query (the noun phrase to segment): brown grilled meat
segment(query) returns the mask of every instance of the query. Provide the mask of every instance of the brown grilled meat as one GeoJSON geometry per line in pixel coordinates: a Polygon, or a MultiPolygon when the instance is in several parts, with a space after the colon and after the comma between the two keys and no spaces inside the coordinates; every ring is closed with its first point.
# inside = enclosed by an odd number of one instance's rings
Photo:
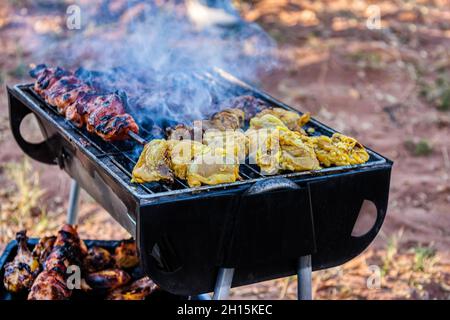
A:
{"type": "Polygon", "coordinates": [[[59,68],[48,68],[44,65],[40,65],[30,71],[30,75],[37,79],[34,88],[36,92],[40,95],[51,105],[57,108],[58,112],[66,116],[67,119],[72,121],[78,126],[86,125],[88,131],[96,134],[106,141],[115,141],[128,139],[128,132],[139,133],[139,127],[131,116],[125,112],[125,98],[116,93],[99,93],[72,73],[59,68]]]}
{"type": "Polygon", "coordinates": [[[136,243],[132,238],[127,240],[123,240],[115,249],[114,258],[115,258],[116,266],[119,268],[126,268],[124,269],[136,267],[139,263],[139,258],[137,252],[136,243]]]}
{"type": "Polygon", "coordinates": [[[54,68],[49,68],[44,64],[40,64],[30,71],[30,76],[37,79],[34,86],[34,90],[45,99],[46,97],[45,91],[49,89],[54,83],[63,77],[70,75],[70,72],[58,67],[54,68]]]}
{"type": "Polygon", "coordinates": [[[114,259],[110,252],[104,248],[98,247],[91,247],[88,251],[88,253],[84,260],[84,270],[89,273],[91,273],[106,269],[112,267],[114,264],[114,259]]]}
{"type": "Polygon", "coordinates": [[[54,236],[50,236],[48,237],[44,237],[40,239],[38,243],[34,248],[32,252],[33,256],[37,259],[42,266],[50,254],[53,248],[56,237],[54,236]]]}
{"type": "Polygon", "coordinates": [[[256,115],[256,114],[269,107],[268,104],[261,100],[252,96],[238,96],[225,101],[221,105],[220,109],[239,109],[243,111],[245,115],[245,120],[248,121],[256,115]]]}
{"type": "Polygon", "coordinates": [[[44,271],[38,277],[32,286],[28,299],[33,300],[53,300],[68,299],[72,291],[67,288],[65,278],[68,265],[80,265],[84,257],[87,253],[86,247],[83,241],[79,237],[75,226],[67,224],[60,229],[54,242],[53,247],[44,264],[44,271]]]}
{"type": "Polygon", "coordinates": [[[88,253],[85,244],[80,239],[77,232],[76,227],[68,224],[65,224],[59,231],[55,241],[54,246],[44,265],[44,270],[56,270],[64,274],[65,274],[67,267],[72,264],[77,265],[81,265],[82,259],[88,253]]]}
{"type": "Polygon", "coordinates": [[[64,275],[54,270],[48,271],[43,271],[35,280],[30,292],[28,296],[28,300],[66,300],[70,298],[72,292],[67,288],[66,284],[66,280],[64,275]]]}
{"type": "Polygon", "coordinates": [[[13,293],[18,293],[30,289],[39,271],[40,266],[38,259],[33,256],[27,246],[27,240],[26,231],[21,231],[16,234],[16,240],[18,243],[18,251],[13,261],[6,264],[5,267],[3,283],[4,282],[5,289],[13,293]]]}
{"type": "Polygon", "coordinates": [[[129,274],[123,270],[119,269],[108,269],[93,273],[87,275],[85,279],[88,285],[94,289],[101,290],[113,290],[123,286],[130,282],[131,278],[129,274]]]}
{"type": "Polygon", "coordinates": [[[210,129],[214,129],[222,131],[229,130],[235,130],[243,127],[245,115],[241,109],[235,108],[230,109],[226,109],[216,113],[212,115],[212,117],[208,120],[202,120],[194,122],[194,127],[203,129],[201,131],[206,131],[210,129]]]}
{"type": "Polygon", "coordinates": [[[171,127],[167,127],[165,130],[167,140],[190,140],[194,139],[194,135],[193,128],[184,124],[178,124],[175,126],[171,127]]]}
{"type": "Polygon", "coordinates": [[[149,295],[159,288],[149,277],[144,277],[135,281],[129,285],[122,288],[119,288],[112,291],[107,295],[106,300],[143,300],[149,295]]]}

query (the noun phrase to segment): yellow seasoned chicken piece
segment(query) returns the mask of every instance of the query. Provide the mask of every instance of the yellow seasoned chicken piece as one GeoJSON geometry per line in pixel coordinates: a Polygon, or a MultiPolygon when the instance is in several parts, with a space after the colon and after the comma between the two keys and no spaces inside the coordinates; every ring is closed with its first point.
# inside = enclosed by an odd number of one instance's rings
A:
{"type": "Polygon", "coordinates": [[[280,170],[299,171],[313,170],[320,169],[319,162],[315,154],[314,149],[312,144],[303,140],[303,135],[283,127],[278,127],[270,133],[264,143],[258,148],[256,156],[256,161],[264,174],[277,174],[280,170]]]}
{"type": "Polygon", "coordinates": [[[264,114],[266,115],[256,116],[250,120],[250,129],[261,129],[265,128],[265,129],[281,127],[286,127],[286,126],[281,119],[280,119],[274,115],[270,114],[264,114]]]}
{"type": "Polygon", "coordinates": [[[184,180],[186,179],[187,171],[188,166],[191,164],[193,159],[204,152],[208,149],[208,147],[196,141],[190,140],[169,140],[169,148],[170,166],[176,177],[184,180]]]}
{"type": "Polygon", "coordinates": [[[229,130],[225,131],[213,130],[209,130],[204,133],[203,138],[203,142],[207,145],[212,149],[222,148],[226,150],[226,154],[234,154],[240,162],[244,161],[247,155],[248,151],[248,139],[244,133],[240,130],[229,130]]]}
{"type": "Polygon", "coordinates": [[[241,177],[239,177],[239,160],[232,154],[227,154],[225,149],[218,148],[216,149],[211,149],[207,150],[203,153],[195,158],[193,162],[188,166],[187,175],[187,181],[190,187],[195,187],[203,185],[201,184],[211,185],[234,182],[241,177]]]}
{"type": "Polygon", "coordinates": [[[292,131],[295,131],[303,133],[305,132],[302,128],[310,119],[310,113],[304,113],[303,115],[299,115],[298,113],[280,108],[267,108],[258,113],[253,119],[263,117],[267,115],[272,115],[276,117],[281,120],[281,121],[286,127],[292,131]]]}
{"type": "Polygon", "coordinates": [[[321,164],[326,167],[333,166],[339,166],[361,164],[367,162],[370,157],[364,147],[355,139],[335,132],[331,138],[326,136],[311,137],[310,139],[314,145],[315,152],[321,164]]]}
{"type": "Polygon", "coordinates": [[[166,140],[160,139],[156,139],[146,144],[132,173],[132,182],[142,183],[156,181],[162,181],[172,183],[173,181],[173,174],[170,169],[169,148],[169,144],[166,140]]]}

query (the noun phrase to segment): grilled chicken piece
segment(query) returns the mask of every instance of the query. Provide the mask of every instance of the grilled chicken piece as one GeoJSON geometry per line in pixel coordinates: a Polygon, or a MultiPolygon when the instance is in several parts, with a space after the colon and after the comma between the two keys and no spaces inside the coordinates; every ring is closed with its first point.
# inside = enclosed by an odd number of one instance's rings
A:
{"type": "Polygon", "coordinates": [[[86,84],[82,83],[79,79],[72,75],[68,76],[64,76],[53,84],[45,93],[46,94],[45,99],[50,105],[55,106],[60,114],[65,115],[67,107],[73,103],[77,99],[79,94],[83,92],[87,92],[91,90],[86,84]]]}
{"type": "Polygon", "coordinates": [[[310,114],[305,112],[302,116],[295,112],[286,110],[282,108],[266,108],[255,116],[250,122],[254,124],[254,126],[258,123],[258,119],[266,115],[271,115],[280,119],[283,124],[290,130],[299,132],[305,134],[304,129],[303,131],[302,126],[306,124],[310,119],[310,114]]]}
{"type": "Polygon", "coordinates": [[[144,300],[148,296],[158,289],[158,287],[149,277],[144,277],[135,281],[129,285],[122,288],[115,289],[107,295],[106,300],[144,300]]]}
{"type": "Polygon", "coordinates": [[[248,139],[244,133],[240,130],[231,130],[223,131],[213,130],[209,130],[203,134],[203,141],[206,145],[212,149],[220,148],[225,149],[227,154],[234,154],[240,162],[245,160],[248,152],[248,139]]]}
{"type": "Polygon", "coordinates": [[[18,251],[13,261],[6,264],[5,267],[3,282],[6,290],[13,293],[18,293],[30,289],[39,271],[40,267],[38,259],[34,257],[28,248],[27,241],[26,231],[21,231],[16,234],[16,240],[18,244],[18,251]]]}
{"type": "Polygon", "coordinates": [[[116,263],[116,267],[126,269],[136,267],[139,263],[139,258],[137,253],[136,242],[132,239],[127,239],[129,240],[124,240],[115,248],[114,257],[116,263]]]}
{"type": "Polygon", "coordinates": [[[228,100],[222,103],[220,109],[232,109],[236,108],[242,110],[245,115],[245,120],[248,121],[252,118],[258,113],[269,107],[265,102],[259,99],[252,96],[240,96],[228,100]]]}
{"type": "Polygon", "coordinates": [[[268,175],[277,174],[282,170],[297,171],[315,170],[320,168],[319,162],[314,151],[312,143],[304,140],[301,134],[282,127],[279,127],[269,133],[264,143],[258,147],[256,155],[256,161],[263,173],[268,175]]]}
{"type": "Polygon", "coordinates": [[[170,163],[171,169],[175,175],[177,177],[184,180],[186,179],[188,166],[191,164],[193,159],[197,156],[203,153],[208,147],[198,142],[191,140],[169,140],[169,153],[170,163]]]}
{"type": "Polygon", "coordinates": [[[208,120],[200,120],[194,122],[194,128],[200,128],[204,131],[211,129],[215,129],[223,131],[228,130],[235,130],[243,127],[245,115],[243,110],[236,108],[232,109],[226,109],[216,113],[208,120]]]}
{"type": "Polygon", "coordinates": [[[63,77],[71,74],[69,72],[58,67],[54,68],[49,68],[44,64],[40,64],[30,71],[30,76],[37,79],[34,86],[34,90],[45,99],[46,98],[45,94],[45,90],[47,90],[57,81],[63,77]]]}
{"type": "Polygon", "coordinates": [[[68,265],[80,265],[84,257],[87,253],[87,249],[83,241],[79,237],[75,226],[67,224],[60,229],[54,242],[53,247],[44,264],[44,271],[38,277],[32,286],[28,299],[33,300],[53,300],[68,299],[71,295],[71,290],[67,289],[65,277],[68,265]]]}
{"type": "Polygon", "coordinates": [[[369,160],[369,156],[365,148],[355,139],[336,132],[331,138],[326,136],[311,137],[309,138],[314,147],[318,159],[323,166],[328,167],[333,165],[338,166],[361,164],[366,162],[369,160]]]}
{"type": "Polygon", "coordinates": [[[234,153],[228,154],[225,149],[218,148],[216,149],[211,149],[207,150],[203,153],[195,158],[192,163],[188,166],[187,175],[187,181],[190,187],[197,187],[203,184],[209,185],[213,185],[225,183],[231,183],[240,178],[239,173],[239,162],[234,153]]]}
{"type": "Polygon", "coordinates": [[[70,298],[72,292],[67,288],[66,281],[64,275],[54,270],[44,271],[38,275],[34,283],[28,296],[28,300],[66,300],[70,298]]]}
{"type": "Polygon", "coordinates": [[[169,183],[173,183],[174,179],[172,171],[170,170],[169,147],[168,141],[161,139],[155,139],[144,146],[144,148],[132,172],[132,182],[143,183],[155,181],[163,181],[169,183]]]}
{"type": "Polygon", "coordinates": [[[89,273],[91,273],[106,269],[112,267],[114,264],[114,258],[111,253],[107,250],[103,248],[94,246],[89,249],[88,253],[83,262],[84,270],[89,273]]]}
{"type": "Polygon", "coordinates": [[[121,287],[127,284],[131,279],[130,275],[123,270],[117,269],[107,269],[98,272],[92,273],[87,275],[85,279],[89,286],[94,289],[101,290],[113,290],[117,288],[121,287]]]}
{"type": "Polygon", "coordinates": [[[86,128],[89,132],[97,134],[103,139],[107,141],[127,140],[129,130],[138,134],[139,129],[133,118],[129,114],[125,113],[123,98],[116,93],[99,95],[91,92],[86,91],[78,94],[78,100],[74,101],[71,105],[67,107],[66,114],[66,118],[72,121],[79,127],[86,123],[86,128]]]}
{"type": "Polygon", "coordinates": [[[34,248],[32,252],[33,256],[37,259],[42,266],[50,254],[53,248],[56,238],[55,236],[50,236],[48,237],[44,237],[40,239],[38,243],[34,248]]]}
{"type": "Polygon", "coordinates": [[[68,224],[65,224],[58,232],[53,248],[44,265],[45,270],[57,270],[64,274],[68,265],[72,264],[81,265],[83,259],[87,254],[87,249],[83,241],[79,238],[76,227],[68,224]]]}
{"type": "Polygon", "coordinates": [[[170,140],[190,140],[194,139],[194,135],[193,128],[190,127],[184,124],[177,124],[177,125],[173,127],[169,127],[165,129],[167,139],[170,140]]]}
{"type": "Polygon", "coordinates": [[[282,120],[275,116],[271,114],[266,114],[259,117],[255,117],[250,120],[250,129],[267,129],[280,127],[287,128],[287,127],[282,120]]]}
{"type": "Polygon", "coordinates": [[[67,119],[73,122],[76,126],[81,128],[87,121],[89,117],[89,112],[92,112],[90,107],[94,105],[94,101],[99,95],[94,92],[80,92],[77,99],[67,107],[65,115],[67,119]]]}

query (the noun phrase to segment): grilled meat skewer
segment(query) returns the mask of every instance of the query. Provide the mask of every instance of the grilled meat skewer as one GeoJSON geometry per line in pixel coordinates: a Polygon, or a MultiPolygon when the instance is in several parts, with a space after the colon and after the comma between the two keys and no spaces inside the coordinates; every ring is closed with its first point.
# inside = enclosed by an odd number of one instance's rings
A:
{"type": "Polygon", "coordinates": [[[98,135],[103,139],[107,141],[125,140],[129,138],[128,132],[139,133],[139,127],[131,116],[125,112],[126,96],[118,93],[103,93],[99,92],[84,82],[72,73],[59,68],[48,68],[44,65],[40,65],[30,71],[30,75],[36,79],[34,90],[50,104],[69,120],[79,127],[86,125],[87,130],[98,135]]]}
{"type": "Polygon", "coordinates": [[[16,240],[18,243],[18,251],[13,261],[6,264],[5,269],[3,283],[7,291],[14,293],[18,293],[30,289],[39,271],[39,262],[37,258],[32,255],[27,246],[27,240],[26,231],[21,231],[16,234],[16,240]]]}

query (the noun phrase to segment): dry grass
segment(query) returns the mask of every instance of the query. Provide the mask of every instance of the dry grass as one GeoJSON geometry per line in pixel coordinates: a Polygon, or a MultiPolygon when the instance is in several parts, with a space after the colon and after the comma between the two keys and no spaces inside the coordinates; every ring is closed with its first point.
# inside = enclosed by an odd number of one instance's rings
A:
{"type": "Polygon", "coordinates": [[[24,229],[30,230],[31,233],[38,234],[44,233],[49,227],[53,226],[46,210],[45,205],[40,201],[46,190],[41,186],[39,178],[39,173],[34,170],[28,159],[24,158],[23,161],[6,163],[2,167],[5,176],[8,182],[7,187],[1,190],[0,219],[0,243],[4,245],[14,237],[15,232],[24,229]]]}

